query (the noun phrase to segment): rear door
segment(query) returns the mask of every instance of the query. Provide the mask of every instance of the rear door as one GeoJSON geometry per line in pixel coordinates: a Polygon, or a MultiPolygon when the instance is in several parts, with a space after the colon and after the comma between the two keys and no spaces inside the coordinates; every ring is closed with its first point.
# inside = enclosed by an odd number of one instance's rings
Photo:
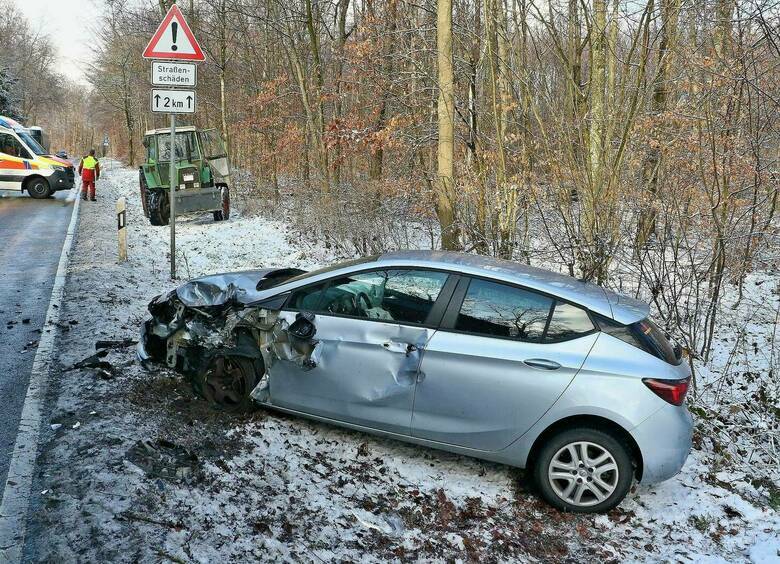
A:
{"type": "Polygon", "coordinates": [[[439,329],[428,343],[422,362],[414,399],[412,436],[479,450],[498,451],[508,446],[533,425],[558,399],[582,365],[596,340],[595,328],[584,310],[533,291],[493,281],[463,277],[459,283],[439,329]]]}
{"type": "MultiPolygon", "coordinates": [[[[303,359],[291,353],[289,359],[276,361],[270,369],[269,402],[274,405],[347,423],[408,435],[410,431],[413,397],[421,358],[447,303],[453,284],[447,285],[448,273],[408,269],[378,269],[340,277],[294,291],[280,315],[291,326],[300,313],[314,314],[314,349],[303,359]]],[[[284,358],[288,354],[278,349],[277,358],[284,358]]]]}

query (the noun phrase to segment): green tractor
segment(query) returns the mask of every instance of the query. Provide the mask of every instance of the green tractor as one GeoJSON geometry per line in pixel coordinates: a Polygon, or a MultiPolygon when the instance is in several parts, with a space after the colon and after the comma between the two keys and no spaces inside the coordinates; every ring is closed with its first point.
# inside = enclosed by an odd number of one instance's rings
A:
{"type": "MultiPolygon", "coordinates": [[[[175,216],[201,211],[212,212],[215,221],[228,220],[230,212],[230,196],[229,189],[230,167],[224,145],[216,129],[200,130],[193,126],[176,127],[175,150],[175,168],[177,175],[175,194],[175,216]]],[[[146,151],[146,161],[139,169],[141,199],[144,213],[152,225],[168,225],[170,218],[170,186],[169,182],[170,156],[170,129],[156,129],[145,132],[143,144],[146,151]]]]}

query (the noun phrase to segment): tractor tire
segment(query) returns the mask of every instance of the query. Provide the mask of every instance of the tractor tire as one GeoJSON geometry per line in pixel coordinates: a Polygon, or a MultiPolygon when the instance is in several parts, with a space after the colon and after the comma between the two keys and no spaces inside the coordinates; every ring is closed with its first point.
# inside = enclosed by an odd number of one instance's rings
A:
{"type": "Polygon", "coordinates": [[[48,181],[43,178],[34,178],[26,184],[25,188],[30,197],[37,199],[45,199],[50,197],[52,193],[48,181]]]}
{"type": "Polygon", "coordinates": [[[150,218],[148,200],[149,196],[149,192],[148,187],[143,170],[139,168],[139,176],[140,194],[142,207],[145,218],[150,218]]]}
{"type": "Polygon", "coordinates": [[[170,217],[170,207],[169,194],[163,190],[150,190],[148,199],[149,219],[152,226],[161,226],[168,225],[170,217]]]}
{"type": "Polygon", "coordinates": [[[229,187],[224,184],[221,188],[222,210],[213,212],[214,217],[214,221],[219,221],[228,220],[230,216],[230,198],[229,187]]]}

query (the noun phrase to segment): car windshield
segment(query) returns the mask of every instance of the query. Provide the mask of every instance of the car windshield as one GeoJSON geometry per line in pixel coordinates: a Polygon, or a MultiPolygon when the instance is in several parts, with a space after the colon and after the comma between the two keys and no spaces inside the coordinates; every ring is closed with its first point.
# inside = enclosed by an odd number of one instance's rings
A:
{"type": "Polygon", "coordinates": [[[46,155],[47,153],[45,149],[26,131],[19,130],[15,132],[23,141],[31,151],[37,155],[46,155]]]}
{"type": "Polygon", "coordinates": [[[374,255],[366,257],[342,262],[326,267],[309,272],[304,273],[293,277],[281,280],[274,284],[265,287],[266,289],[285,284],[315,277],[316,276],[348,267],[376,261],[379,255],[374,255]]]}

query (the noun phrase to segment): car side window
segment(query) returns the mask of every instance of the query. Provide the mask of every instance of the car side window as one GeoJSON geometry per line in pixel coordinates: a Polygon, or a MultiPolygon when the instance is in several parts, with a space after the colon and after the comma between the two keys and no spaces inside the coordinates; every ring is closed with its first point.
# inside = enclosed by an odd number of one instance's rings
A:
{"type": "Polygon", "coordinates": [[[396,269],[386,269],[356,274],[338,278],[294,292],[291,296],[288,308],[313,311],[317,313],[328,313],[389,322],[424,324],[447,279],[447,274],[442,272],[396,269]]]}
{"type": "Polygon", "coordinates": [[[476,279],[472,279],[469,285],[455,323],[456,330],[484,335],[511,338],[524,341],[538,341],[542,338],[553,302],[551,298],[529,291],[499,283],[476,279]]]}
{"type": "Polygon", "coordinates": [[[0,152],[12,156],[29,159],[30,156],[26,149],[20,144],[18,140],[11,135],[6,133],[0,133],[0,152]]]}
{"type": "Polygon", "coordinates": [[[596,329],[586,311],[576,306],[563,302],[557,301],[555,305],[545,337],[545,340],[552,341],[558,341],[572,339],[591,332],[596,329]]]}

